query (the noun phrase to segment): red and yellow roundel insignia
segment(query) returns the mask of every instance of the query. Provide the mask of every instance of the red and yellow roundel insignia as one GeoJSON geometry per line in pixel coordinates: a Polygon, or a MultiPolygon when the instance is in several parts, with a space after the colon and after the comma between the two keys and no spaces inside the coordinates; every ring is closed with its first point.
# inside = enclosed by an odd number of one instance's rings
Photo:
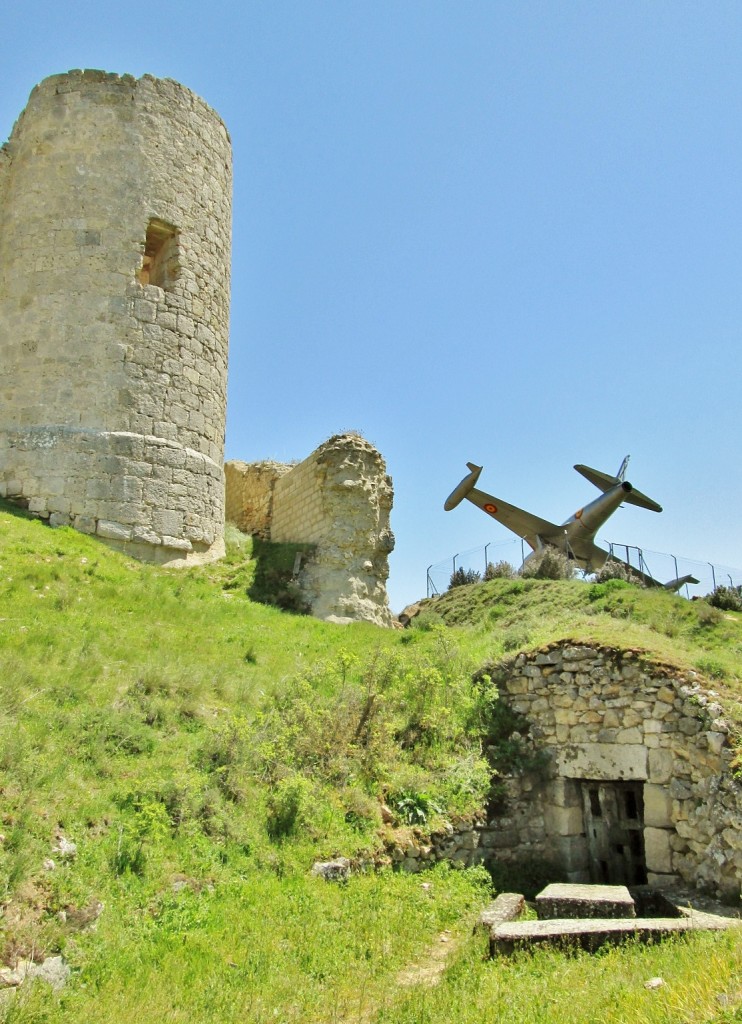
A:
{"type": "Polygon", "coordinates": [[[579,520],[581,519],[583,515],[584,509],[580,508],[575,514],[575,519],[579,520]]]}
{"type": "Polygon", "coordinates": [[[484,511],[490,514],[494,514],[498,512],[497,506],[491,503],[488,503],[483,506],[484,511]]]}

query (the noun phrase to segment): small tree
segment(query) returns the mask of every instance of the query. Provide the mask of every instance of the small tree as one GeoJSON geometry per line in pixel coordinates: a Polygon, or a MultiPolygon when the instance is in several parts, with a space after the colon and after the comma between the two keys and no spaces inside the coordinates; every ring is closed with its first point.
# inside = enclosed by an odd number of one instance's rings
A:
{"type": "Polygon", "coordinates": [[[742,586],[728,586],[718,585],[712,593],[706,596],[706,601],[713,606],[721,610],[742,611],[742,586]]]}
{"type": "Polygon", "coordinates": [[[481,574],[475,570],[471,569],[466,569],[460,567],[451,575],[448,589],[450,590],[456,587],[467,585],[481,581],[481,574]]]}
{"type": "Polygon", "coordinates": [[[485,581],[501,578],[506,579],[514,579],[516,575],[516,570],[509,562],[502,560],[496,563],[489,562],[486,567],[484,578],[485,581]]]}

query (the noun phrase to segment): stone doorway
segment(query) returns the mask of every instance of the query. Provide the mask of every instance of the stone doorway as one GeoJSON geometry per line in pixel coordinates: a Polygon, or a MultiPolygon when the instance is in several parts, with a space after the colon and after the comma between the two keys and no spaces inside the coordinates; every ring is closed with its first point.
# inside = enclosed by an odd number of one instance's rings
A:
{"type": "Polygon", "coordinates": [[[581,784],[585,832],[588,846],[590,881],[597,884],[624,885],[644,885],[647,881],[643,828],[644,830],[643,784],[638,782],[609,782],[585,779],[581,784]]]}

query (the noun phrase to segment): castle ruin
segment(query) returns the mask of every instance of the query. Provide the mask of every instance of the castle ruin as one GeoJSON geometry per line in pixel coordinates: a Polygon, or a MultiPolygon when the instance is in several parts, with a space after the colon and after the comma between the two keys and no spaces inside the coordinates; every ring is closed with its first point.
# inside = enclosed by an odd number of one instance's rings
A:
{"type": "MultiPolygon", "coordinates": [[[[225,489],[223,464],[228,342],[232,170],[230,137],[220,118],[206,103],[175,81],[86,70],[51,76],[38,85],[0,153],[0,355],[4,372],[0,389],[0,494],[55,526],[70,525],[136,557],[174,567],[214,559],[224,554],[225,489]]],[[[296,577],[312,613],[322,618],[365,619],[389,626],[391,619],[385,587],[393,538],[388,525],[393,490],[380,454],[360,437],[333,438],[297,466],[231,463],[231,517],[244,529],[268,539],[311,545],[315,550],[296,577]]]]}
{"type": "Polygon", "coordinates": [[[224,493],[223,471],[230,272],[231,194],[231,144],[225,125],[206,103],[175,81],[91,71],[74,71],[48,78],[35,88],[0,155],[0,355],[3,371],[0,393],[0,493],[56,525],[70,524],[136,556],[168,565],[218,558],[223,551],[224,493]]]}
{"type": "Polygon", "coordinates": [[[313,553],[297,569],[297,582],[314,616],[335,621],[365,620],[388,627],[392,620],[387,598],[388,556],[395,545],[389,522],[393,490],[382,456],[366,439],[350,432],[330,438],[296,466],[268,461],[253,463],[234,461],[226,463],[226,516],[243,531],[270,541],[312,545],[313,553]]]}

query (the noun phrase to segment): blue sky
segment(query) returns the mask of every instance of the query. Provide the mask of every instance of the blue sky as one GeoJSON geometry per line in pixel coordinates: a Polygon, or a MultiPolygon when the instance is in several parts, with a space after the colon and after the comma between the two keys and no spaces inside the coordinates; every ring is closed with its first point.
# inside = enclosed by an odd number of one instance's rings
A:
{"type": "Polygon", "coordinates": [[[441,505],[470,460],[485,464],[480,487],[558,522],[598,493],[570,468],[579,461],[613,473],[629,451],[631,482],[665,506],[662,516],[627,506],[616,515],[598,537],[741,568],[742,131],[742,4],[729,2],[487,2],[460,0],[170,3],[39,2],[0,13],[0,136],[6,137],[36,81],[75,66],[175,78],[205,98],[227,122],[234,146],[235,176],[231,339],[227,458],[302,458],[331,434],[356,428],[382,451],[395,484],[390,595],[395,610],[424,593],[426,565],[481,544],[507,542],[511,535],[468,503],[447,514],[441,505]]]}

